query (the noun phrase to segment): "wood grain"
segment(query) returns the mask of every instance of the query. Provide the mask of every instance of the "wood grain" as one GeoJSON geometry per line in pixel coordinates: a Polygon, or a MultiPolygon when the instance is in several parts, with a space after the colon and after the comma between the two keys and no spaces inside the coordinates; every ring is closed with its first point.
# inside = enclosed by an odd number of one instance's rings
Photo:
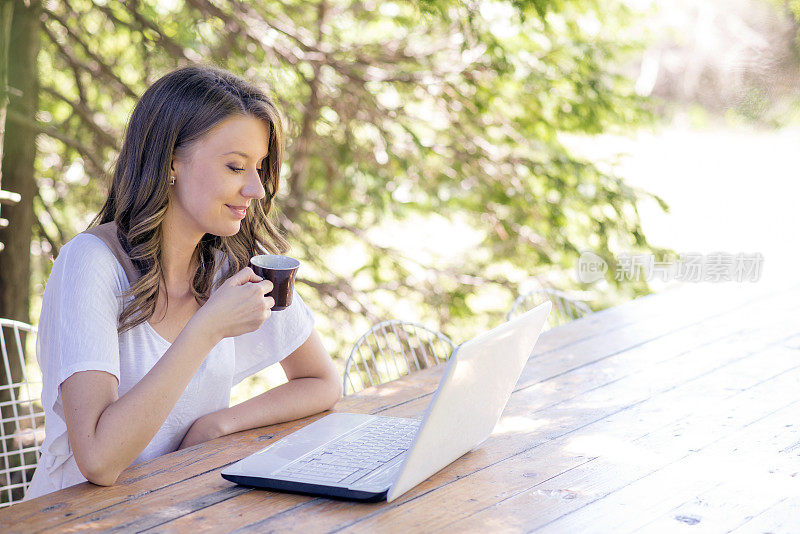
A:
{"type": "MultiPolygon", "coordinates": [[[[752,310],[761,322],[755,323],[747,317],[743,318],[740,324],[732,323],[730,317],[723,317],[718,320],[720,325],[728,324],[728,334],[709,327],[712,323],[707,323],[705,328],[691,329],[685,333],[684,339],[677,343],[670,337],[657,339],[652,343],[633,348],[626,356],[639,354],[639,358],[643,355],[674,354],[675,348],[679,346],[684,349],[683,361],[674,363],[674,367],[691,370],[687,362],[697,365],[702,364],[701,369],[706,370],[715,366],[715,361],[697,359],[691,351],[687,351],[688,341],[704,332],[716,332],[722,349],[714,353],[729,360],[742,359],[755,347],[772,342],[774,336],[781,333],[791,335],[797,329],[791,320],[781,327],[776,326],[772,320],[773,316],[766,312],[772,311],[779,316],[791,316],[773,300],[769,300],[759,307],[752,310]],[[743,343],[737,338],[732,339],[729,334],[732,330],[749,339],[749,343],[743,343]],[[658,346],[668,347],[667,352],[659,352],[658,346]],[[760,331],[762,335],[755,335],[760,331]]],[[[468,455],[449,467],[449,476],[445,476],[441,473],[408,494],[420,493],[425,496],[425,502],[430,504],[427,509],[418,510],[413,505],[409,515],[412,519],[411,523],[398,522],[396,516],[382,512],[377,513],[377,520],[374,524],[369,522],[363,526],[365,530],[393,525],[414,527],[419,518],[428,518],[424,525],[426,531],[437,526],[436,520],[442,520],[446,524],[448,518],[466,515],[468,507],[480,501],[478,497],[471,496],[466,504],[458,497],[462,495],[461,486],[468,487],[476,484],[480,488],[482,483],[490,487],[493,482],[508,491],[509,485],[509,478],[519,474],[518,466],[487,480],[476,481],[465,477],[471,476],[475,466],[467,465],[468,471],[462,472],[466,459],[473,455],[468,455]],[[459,480],[460,486],[456,491],[433,499],[429,494],[431,489],[435,489],[445,485],[452,480],[459,480]],[[443,503],[457,502],[456,510],[442,510],[443,503]]],[[[252,531],[267,529],[291,530],[295,528],[314,531],[323,531],[347,526],[353,529],[358,525],[353,521],[369,511],[371,505],[363,505],[326,501],[325,513],[311,514],[308,509],[317,506],[322,499],[317,499],[304,505],[293,507],[266,519],[250,525],[252,531]],[[309,518],[298,524],[295,522],[296,514],[301,514],[305,517],[308,512],[309,518]]],[[[542,399],[532,391],[531,398],[520,397],[520,387],[505,413],[506,418],[515,417],[515,408],[518,404],[528,409],[536,410],[536,403],[552,404],[553,399],[542,399]]],[[[486,447],[477,452],[478,458],[477,465],[490,464],[505,456],[512,455],[518,451],[501,448],[494,457],[488,443],[486,447]]],[[[553,462],[553,455],[542,451],[542,458],[546,459],[546,466],[531,466],[523,462],[524,483],[531,485],[531,475],[544,468],[543,474],[547,475],[546,467],[553,462]]],[[[570,417],[572,409],[568,408],[561,419],[556,419],[550,428],[540,428],[539,432],[543,434],[548,430],[559,433],[563,427],[570,427],[563,419],[570,417]]],[[[193,519],[189,516],[169,525],[171,531],[182,530],[190,525],[193,519]]],[[[616,386],[608,385],[624,392],[631,390],[631,386],[617,381],[616,386]]],[[[229,507],[235,507],[235,502],[221,504],[220,514],[230,513],[229,507]]],[[[495,436],[492,447],[500,447],[503,441],[510,436],[495,436]]],[[[268,510],[256,510],[253,517],[263,516],[273,513],[272,508],[268,510]]],[[[732,374],[740,376],[749,374],[734,366],[732,374]]],[[[559,392],[569,391],[568,388],[555,387],[550,391],[559,392]]],[[[615,392],[603,393],[603,397],[619,397],[615,392]]],[[[666,373],[663,369],[655,369],[654,376],[666,373]]],[[[400,503],[417,501],[413,496],[407,500],[401,499],[400,503]]],[[[675,383],[683,383],[686,377],[678,376],[675,383]]],[[[663,411],[660,403],[655,403],[655,410],[663,411]]],[[[632,427],[628,422],[622,422],[623,428],[632,427]]],[[[584,458],[576,458],[572,461],[579,464],[584,458]]],[[[647,380],[636,379],[635,382],[647,383],[647,380]]],[[[246,519],[246,517],[237,517],[237,522],[246,519]]],[[[668,401],[667,405],[682,406],[668,401]]],[[[700,389],[704,391],[708,389],[707,384],[700,389]]],[[[708,380],[712,382],[718,379],[715,377],[708,380]]],[[[393,412],[392,415],[405,415],[393,412]]],[[[795,311],[797,306],[790,305],[795,311]]],[[[569,374],[559,375],[566,378],[569,374]]],[[[381,505],[388,508],[393,505],[381,505]]],[[[561,469],[566,468],[558,464],[561,469]]]]}
{"type": "MultiPolygon", "coordinates": [[[[163,532],[300,530],[308,531],[481,530],[488,528],[549,532],[618,532],[723,527],[752,533],[762,525],[782,527],[793,496],[765,489],[744,505],[737,503],[771,481],[786,483],[800,440],[793,425],[800,410],[796,403],[800,382],[800,327],[797,323],[799,288],[765,293],[750,285],[734,292],[720,284],[685,288],[643,298],[589,316],[543,334],[492,437],[481,448],[462,457],[392,503],[364,504],[258,490],[235,485],[219,477],[220,469],[323,415],[227,436],[128,468],[114,487],[102,488],[86,483],[0,510],[0,532],[111,530],[163,532]],[[762,462],[772,473],[750,468],[745,478],[711,476],[762,462]]],[[[343,399],[335,410],[415,417],[424,411],[443,371],[436,367],[343,399]]]]}

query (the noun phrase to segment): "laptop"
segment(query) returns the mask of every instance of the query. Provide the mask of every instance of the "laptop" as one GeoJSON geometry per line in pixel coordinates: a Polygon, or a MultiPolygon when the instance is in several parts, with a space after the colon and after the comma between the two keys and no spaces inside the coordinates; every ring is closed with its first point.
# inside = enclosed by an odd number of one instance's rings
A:
{"type": "Polygon", "coordinates": [[[313,422],[261,450],[230,465],[220,472],[223,478],[239,485],[312,495],[369,502],[392,501],[468,452],[476,448],[491,435],[531,354],[551,308],[551,302],[546,302],[521,315],[460,345],[447,361],[444,373],[422,419],[414,419],[350,413],[332,413],[313,422]]]}

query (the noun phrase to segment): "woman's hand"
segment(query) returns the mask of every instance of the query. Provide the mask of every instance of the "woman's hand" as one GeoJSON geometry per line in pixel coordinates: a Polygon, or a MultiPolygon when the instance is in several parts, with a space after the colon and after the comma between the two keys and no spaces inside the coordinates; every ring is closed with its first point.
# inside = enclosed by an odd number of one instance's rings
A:
{"type": "Polygon", "coordinates": [[[215,333],[218,340],[243,334],[254,331],[271,315],[271,309],[275,304],[273,298],[264,296],[273,289],[273,284],[268,280],[263,279],[256,275],[250,267],[245,267],[227,280],[211,295],[209,299],[194,316],[205,322],[205,328],[215,333]]]}
{"type": "Polygon", "coordinates": [[[211,418],[207,416],[203,416],[194,421],[194,422],[186,434],[177,450],[189,447],[220,437],[224,434],[218,427],[211,418]]]}

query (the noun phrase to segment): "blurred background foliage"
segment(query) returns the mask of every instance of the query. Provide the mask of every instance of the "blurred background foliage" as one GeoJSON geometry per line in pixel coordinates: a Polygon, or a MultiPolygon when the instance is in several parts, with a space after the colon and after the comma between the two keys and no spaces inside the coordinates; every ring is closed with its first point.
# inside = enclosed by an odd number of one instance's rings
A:
{"type": "MultiPolygon", "coordinates": [[[[59,246],[84,229],[106,195],[108,178],[136,97],[166,71],[191,62],[212,62],[268,87],[288,121],[286,170],[276,215],[302,265],[300,292],[311,305],[332,353],[341,356],[369,324],[387,318],[414,319],[441,329],[459,341],[502,321],[522,283],[532,278],[542,284],[577,290],[572,273],[581,250],[588,248],[609,259],[622,250],[649,250],[638,221],[636,203],[645,193],[571,155],[558,141],[559,131],[597,133],[614,126],[643,124],[653,120],[644,99],[634,93],[631,79],[614,70],[636,47],[633,13],[620,2],[561,1],[460,3],[348,2],[111,2],[73,0],[43,3],[43,44],[39,57],[41,92],[37,124],[47,135],[39,136],[35,241],[40,247],[33,275],[33,294],[40,295],[59,246]],[[443,235],[432,235],[429,224],[456,223],[443,235]],[[450,250],[430,248],[438,241],[450,250]]],[[[648,291],[646,284],[627,283],[593,299],[595,308],[648,291]]]]}
{"type": "MultiPolygon", "coordinates": [[[[646,198],[668,209],[662,199],[627,184],[609,168],[574,155],[559,139],[565,134],[589,135],[651,127],[664,112],[665,104],[679,102],[664,56],[681,49],[674,39],[656,46],[650,20],[657,7],[647,2],[560,0],[476,2],[419,0],[415,2],[144,0],[45,0],[41,6],[41,48],[38,55],[39,104],[35,117],[9,117],[37,131],[30,282],[30,319],[36,325],[52,261],[63,244],[87,227],[105,199],[113,166],[132,107],[148,85],[173,68],[195,62],[215,63],[266,87],[281,109],[287,124],[287,153],[275,216],[292,246],[290,254],[303,261],[297,289],[313,310],[329,351],[342,363],[354,341],[375,321],[392,318],[413,320],[441,330],[458,342],[501,322],[519,292],[535,286],[557,287],[587,300],[595,311],[650,291],[646,281],[614,281],[614,257],[621,253],[670,253],[648,242],[642,230],[637,205],[646,198]],[[582,286],[573,274],[582,250],[592,250],[611,264],[603,282],[582,286]]],[[[772,1],[772,9],[788,10],[787,3],[772,1]]]]}

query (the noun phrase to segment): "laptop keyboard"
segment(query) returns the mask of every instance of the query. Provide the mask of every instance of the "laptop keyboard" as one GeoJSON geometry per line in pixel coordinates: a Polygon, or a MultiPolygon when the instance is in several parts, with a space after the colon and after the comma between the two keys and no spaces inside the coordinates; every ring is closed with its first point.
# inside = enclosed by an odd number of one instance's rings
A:
{"type": "Polygon", "coordinates": [[[421,421],[412,419],[381,417],[338,439],[325,444],[279,471],[274,475],[296,478],[318,483],[353,483],[397,458],[410,448],[421,421]]]}

